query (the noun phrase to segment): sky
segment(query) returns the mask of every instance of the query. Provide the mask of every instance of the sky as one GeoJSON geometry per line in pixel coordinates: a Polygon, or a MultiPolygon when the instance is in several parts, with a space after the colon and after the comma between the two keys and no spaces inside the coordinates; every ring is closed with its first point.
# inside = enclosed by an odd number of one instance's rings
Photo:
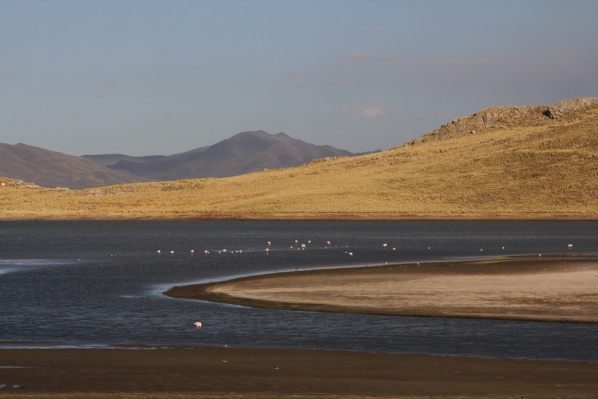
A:
{"type": "Polygon", "coordinates": [[[263,130],[273,134],[281,132],[308,142],[359,152],[396,147],[455,118],[497,105],[552,104],[571,97],[598,96],[598,1],[499,1],[253,0],[231,1],[74,0],[0,0],[0,143],[22,143],[74,155],[114,153],[133,155],[169,155],[216,143],[242,131],[263,130]]]}

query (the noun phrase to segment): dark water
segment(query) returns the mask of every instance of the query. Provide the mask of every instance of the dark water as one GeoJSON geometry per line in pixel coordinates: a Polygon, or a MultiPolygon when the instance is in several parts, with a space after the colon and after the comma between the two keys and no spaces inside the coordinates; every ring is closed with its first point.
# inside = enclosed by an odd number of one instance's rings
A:
{"type": "Polygon", "coordinates": [[[567,252],[567,243],[573,243],[576,252],[598,252],[598,222],[203,222],[155,222],[0,222],[0,347],[77,347],[125,345],[271,347],[337,349],[395,353],[409,353],[581,361],[598,362],[598,324],[586,324],[431,318],[393,317],[265,310],[163,297],[160,292],[171,286],[194,281],[206,281],[240,275],[284,270],[467,257],[485,255],[567,252]],[[191,323],[200,319],[205,326],[198,330],[191,323]],[[270,254],[266,254],[267,240],[272,242],[270,254]],[[306,250],[296,250],[301,243],[306,243],[306,250]],[[325,248],[327,240],[338,248],[325,248]],[[217,253],[225,247],[228,253],[217,253]],[[355,252],[350,258],[345,251],[355,252]]]}

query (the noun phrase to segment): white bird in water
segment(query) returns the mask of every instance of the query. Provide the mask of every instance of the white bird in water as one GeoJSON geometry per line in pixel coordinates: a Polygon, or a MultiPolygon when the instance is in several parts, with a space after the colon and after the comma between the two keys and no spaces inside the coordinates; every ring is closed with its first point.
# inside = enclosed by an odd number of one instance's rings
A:
{"type": "Polygon", "coordinates": [[[573,246],[573,244],[568,244],[568,248],[571,249],[573,246]]]}
{"type": "Polygon", "coordinates": [[[267,248],[264,250],[267,252],[269,252],[269,249],[267,248]]]}
{"type": "Polygon", "coordinates": [[[161,250],[157,250],[157,253],[160,254],[161,254],[161,250]]]}
{"type": "Polygon", "coordinates": [[[194,254],[195,251],[193,249],[190,251],[192,255],[193,254],[194,254]]]}
{"type": "Polygon", "coordinates": [[[353,253],[351,252],[348,253],[349,256],[353,256],[353,253]]]}
{"type": "Polygon", "coordinates": [[[172,250],[170,252],[172,256],[174,254],[174,250],[172,250]]]}
{"type": "Polygon", "coordinates": [[[328,243],[326,244],[331,245],[331,242],[329,241],[326,242],[328,243]]]}
{"type": "Polygon", "coordinates": [[[204,253],[207,254],[210,252],[208,250],[204,250],[204,253]]]}
{"type": "Polygon", "coordinates": [[[269,240],[267,243],[270,247],[271,243],[269,240]]]}
{"type": "Polygon", "coordinates": [[[195,323],[194,321],[194,326],[198,327],[196,328],[200,328],[202,327],[202,323],[198,321],[196,321],[195,323]]]}
{"type": "Polygon", "coordinates": [[[225,249],[223,249],[222,252],[227,252],[227,250],[225,249]]]}
{"type": "Polygon", "coordinates": [[[383,248],[386,248],[387,247],[387,243],[383,243],[383,248]]]}
{"type": "Polygon", "coordinates": [[[308,240],[308,244],[311,244],[311,240],[308,240]]]}

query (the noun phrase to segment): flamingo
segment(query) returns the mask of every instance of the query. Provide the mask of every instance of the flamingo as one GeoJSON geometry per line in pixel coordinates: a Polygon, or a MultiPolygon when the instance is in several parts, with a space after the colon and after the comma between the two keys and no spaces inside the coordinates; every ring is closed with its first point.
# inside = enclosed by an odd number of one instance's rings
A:
{"type": "Polygon", "coordinates": [[[202,327],[202,323],[200,321],[196,321],[195,323],[194,321],[194,325],[198,328],[201,328],[202,327]]]}

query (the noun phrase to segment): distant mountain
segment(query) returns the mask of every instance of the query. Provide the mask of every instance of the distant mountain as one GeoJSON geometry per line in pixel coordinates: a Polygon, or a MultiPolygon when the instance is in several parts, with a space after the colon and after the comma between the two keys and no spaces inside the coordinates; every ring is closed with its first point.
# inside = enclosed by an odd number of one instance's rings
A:
{"type": "Polygon", "coordinates": [[[275,169],[296,166],[308,163],[315,159],[329,157],[355,156],[351,152],[328,146],[318,146],[290,137],[283,133],[273,135],[263,131],[250,131],[237,134],[230,138],[207,147],[202,147],[178,154],[162,157],[158,156],[144,157],[131,157],[124,155],[87,155],[83,157],[102,163],[114,171],[125,171],[144,178],[156,181],[211,177],[226,177],[245,174],[266,169],[275,169]],[[116,162],[110,164],[111,159],[116,162]]]}
{"type": "Polygon", "coordinates": [[[66,187],[75,189],[145,181],[148,180],[125,171],[109,169],[96,162],[82,158],[23,144],[12,145],[0,143],[0,176],[32,182],[42,187],[66,187]]]}
{"type": "Polygon", "coordinates": [[[125,155],[121,154],[105,154],[103,155],[84,155],[81,157],[86,158],[101,164],[105,166],[112,165],[122,160],[140,162],[147,162],[156,161],[165,157],[164,155],[142,156],[138,157],[125,155]]]}

